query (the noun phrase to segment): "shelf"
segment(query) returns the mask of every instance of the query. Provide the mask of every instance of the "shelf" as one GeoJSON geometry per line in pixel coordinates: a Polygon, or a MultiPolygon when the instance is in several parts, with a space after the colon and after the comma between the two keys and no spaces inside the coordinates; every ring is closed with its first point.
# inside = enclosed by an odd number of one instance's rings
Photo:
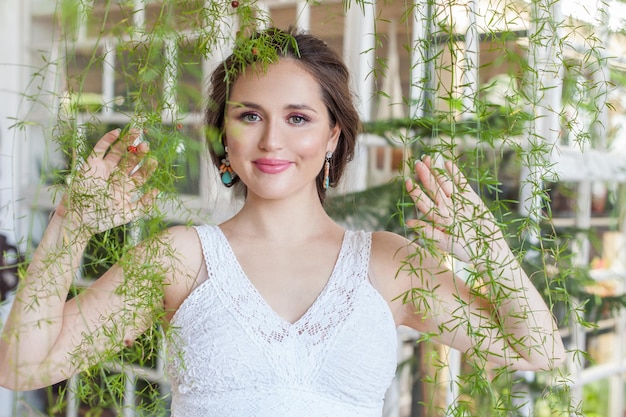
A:
{"type": "Polygon", "coordinates": [[[594,280],[599,282],[607,280],[616,279],[622,280],[626,279],[626,270],[607,268],[609,269],[592,269],[589,271],[590,275],[594,280]]]}
{"type": "Polygon", "coordinates": [[[617,375],[624,374],[626,373],[626,363],[615,364],[613,363],[608,363],[606,364],[593,366],[582,370],[581,374],[575,379],[570,379],[565,383],[571,387],[581,387],[591,382],[617,375]]]}
{"type": "MultiPolygon", "coordinates": [[[[618,224],[618,219],[613,217],[608,217],[605,216],[601,217],[591,217],[590,222],[590,228],[599,227],[616,227],[618,224]]],[[[545,221],[557,228],[567,228],[576,226],[576,221],[574,217],[562,217],[560,218],[556,217],[545,221]]]]}
{"type": "MultiPolygon", "coordinates": [[[[609,331],[616,328],[620,322],[614,317],[602,319],[596,322],[594,327],[585,328],[584,331],[586,333],[592,333],[596,332],[609,331]]],[[[558,329],[562,338],[570,337],[572,333],[570,327],[562,327],[558,329]]]]}

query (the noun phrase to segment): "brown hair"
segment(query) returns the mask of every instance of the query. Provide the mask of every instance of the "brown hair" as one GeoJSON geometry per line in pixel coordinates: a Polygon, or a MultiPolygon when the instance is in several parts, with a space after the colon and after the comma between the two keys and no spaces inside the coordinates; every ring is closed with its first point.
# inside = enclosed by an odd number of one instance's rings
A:
{"type": "MultiPolygon", "coordinates": [[[[349,72],[339,55],[320,39],[292,28],[286,31],[271,28],[263,31],[254,33],[251,37],[238,41],[232,53],[213,73],[210,80],[210,92],[205,121],[208,129],[211,155],[214,164],[219,167],[224,154],[223,139],[225,110],[230,88],[237,78],[250,64],[259,62],[270,65],[282,58],[292,58],[316,79],[321,91],[322,99],[328,110],[332,126],[338,123],[341,131],[337,146],[330,162],[329,178],[332,188],[337,185],[349,161],[353,158],[358,134],[361,126],[359,116],[354,104],[349,82],[349,72]]],[[[324,170],[322,166],[316,180],[319,201],[324,202],[326,191],[324,187],[324,170]]],[[[237,176],[234,182],[240,182],[237,176]]]]}

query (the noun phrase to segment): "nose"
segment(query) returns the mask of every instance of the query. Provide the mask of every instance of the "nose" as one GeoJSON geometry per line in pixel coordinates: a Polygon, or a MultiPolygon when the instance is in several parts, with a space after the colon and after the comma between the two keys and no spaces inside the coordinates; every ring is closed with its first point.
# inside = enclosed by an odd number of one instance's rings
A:
{"type": "Polygon", "coordinates": [[[273,151],[281,149],[284,145],[284,141],[280,124],[280,120],[274,119],[268,119],[264,125],[264,128],[259,143],[259,148],[266,151],[273,151]]]}

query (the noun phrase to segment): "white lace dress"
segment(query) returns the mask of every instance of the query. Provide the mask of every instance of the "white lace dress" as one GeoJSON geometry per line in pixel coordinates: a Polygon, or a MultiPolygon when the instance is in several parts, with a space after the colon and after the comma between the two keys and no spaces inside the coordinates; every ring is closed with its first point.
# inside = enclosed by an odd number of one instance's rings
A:
{"type": "Polygon", "coordinates": [[[309,310],[294,324],[287,322],[272,310],[245,275],[221,229],[215,226],[201,226],[197,228],[208,270],[208,279],[189,295],[173,317],[167,339],[168,355],[167,373],[172,385],[172,416],[177,417],[283,417],[381,417],[384,395],[396,371],[397,348],[396,328],[389,306],[372,286],[367,275],[371,244],[371,233],[347,231],[333,272],[326,286],[309,310]]]}

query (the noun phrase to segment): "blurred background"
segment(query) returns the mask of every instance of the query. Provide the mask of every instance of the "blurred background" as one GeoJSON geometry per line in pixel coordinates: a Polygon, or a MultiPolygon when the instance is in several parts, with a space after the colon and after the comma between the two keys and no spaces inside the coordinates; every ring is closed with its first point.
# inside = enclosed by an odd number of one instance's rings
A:
{"type": "MultiPolygon", "coordinates": [[[[626,36],[626,4],[620,1],[560,0],[555,1],[495,0],[357,1],[249,0],[221,1],[181,0],[0,0],[0,234],[0,319],[9,308],[20,265],[27,261],[60,197],[66,178],[100,134],[116,127],[141,127],[167,171],[157,178],[169,197],[158,207],[167,224],[222,222],[241,204],[236,195],[221,188],[216,173],[208,160],[203,122],[207,76],[231,49],[236,33],[256,28],[297,26],[319,36],[342,55],[353,73],[353,88],[365,129],[347,179],[329,196],[328,211],[346,227],[404,232],[401,218],[412,215],[399,180],[410,172],[411,160],[425,153],[457,160],[506,228],[511,242],[556,315],[571,354],[567,365],[554,374],[502,373],[486,365],[476,373],[460,355],[406,329],[399,329],[401,367],[386,400],[385,416],[492,415],[557,416],[574,415],[625,417],[626,370],[624,292],[626,257],[624,218],[624,183],[626,179],[626,36]]],[[[0,389],[0,416],[47,415],[168,415],[168,383],[164,376],[158,329],[144,341],[98,371],[45,390],[19,394],[0,389]]],[[[75,285],[84,287],[102,271],[91,259],[103,246],[93,245],[75,285]]]]}

